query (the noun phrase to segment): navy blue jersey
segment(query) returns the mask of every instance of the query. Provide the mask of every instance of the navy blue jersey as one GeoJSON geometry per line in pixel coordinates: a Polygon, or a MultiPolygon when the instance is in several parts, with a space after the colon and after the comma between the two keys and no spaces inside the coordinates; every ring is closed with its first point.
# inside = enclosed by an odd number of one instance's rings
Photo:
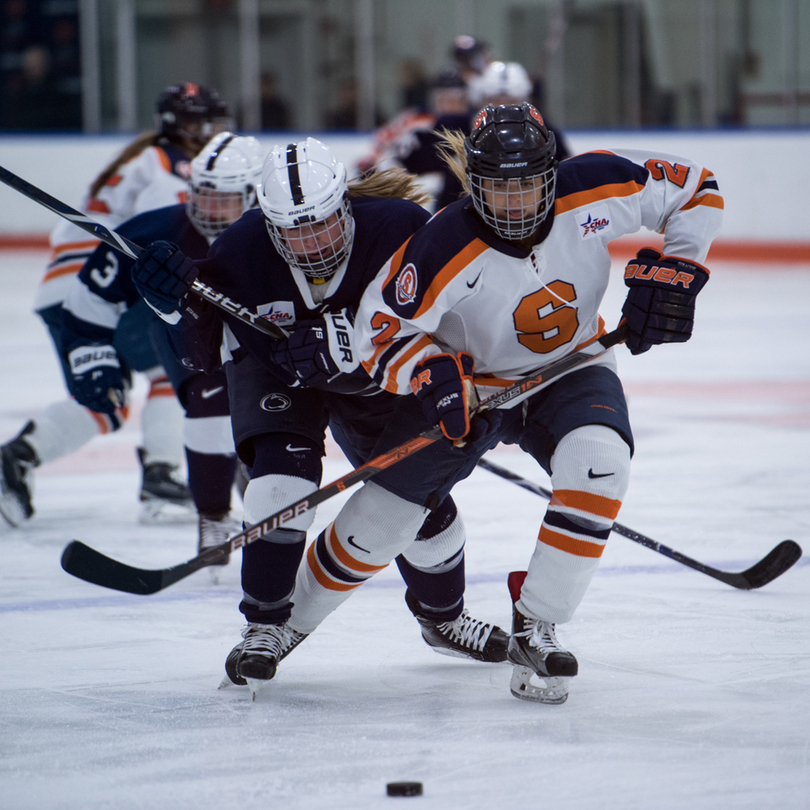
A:
{"type": "MultiPolygon", "coordinates": [[[[300,271],[291,269],[275,249],[267,231],[262,211],[254,209],[248,212],[215,241],[206,259],[197,262],[201,281],[252,311],[282,327],[291,326],[297,321],[314,319],[326,312],[338,312],[344,309],[354,310],[366,288],[394,252],[429,219],[429,214],[420,206],[407,200],[358,197],[351,200],[352,214],[355,221],[354,242],[348,263],[325,283],[325,296],[321,304],[314,301],[305,275],[300,271]]],[[[270,361],[267,349],[273,339],[249,325],[219,310],[212,314],[210,305],[205,326],[195,330],[198,344],[207,348],[209,363],[200,363],[206,370],[219,361],[218,354],[221,319],[225,320],[240,345],[232,354],[237,361],[240,355],[251,354],[270,371],[278,373],[279,369],[270,361]]],[[[368,376],[361,369],[356,372],[357,382],[344,392],[353,393],[369,385],[368,376]]],[[[349,380],[338,378],[342,386],[349,380]]]]}
{"type": "MultiPolygon", "coordinates": [[[[78,286],[67,296],[63,310],[63,345],[68,345],[80,337],[111,342],[121,313],[141,300],[131,277],[131,269],[135,260],[102,242],[92,253],[78,275],[78,286]]],[[[179,204],[143,213],[132,218],[118,227],[116,231],[136,244],[144,247],[157,240],[167,240],[178,245],[184,254],[192,258],[202,258],[207,254],[209,246],[207,239],[196,230],[186,214],[185,205],[179,204]]]]}

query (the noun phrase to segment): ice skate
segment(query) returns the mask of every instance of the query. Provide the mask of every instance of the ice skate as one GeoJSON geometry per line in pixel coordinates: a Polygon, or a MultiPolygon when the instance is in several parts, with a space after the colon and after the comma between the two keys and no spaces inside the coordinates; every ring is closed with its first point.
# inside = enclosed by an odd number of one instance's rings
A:
{"type": "Polygon", "coordinates": [[[308,636],[288,628],[286,623],[272,624],[249,623],[242,631],[243,639],[229,653],[225,663],[226,677],[220,685],[220,689],[231,684],[240,685],[249,685],[254,699],[258,690],[275,676],[278,664],[297,646],[308,636]]]}
{"type": "Polygon", "coordinates": [[[563,648],[556,639],[554,623],[530,618],[521,613],[515,604],[519,598],[525,572],[513,572],[509,574],[508,583],[513,602],[512,634],[508,645],[507,658],[514,666],[510,687],[512,694],[519,699],[550,704],[561,704],[567,700],[570,679],[578,674],[578,663],[573,654],[563,648]],[[539,685],[531,680],[533,675],[542,680],[545,685],[539,685]]]}
{"type": "MultiPolygon", "coordinates": [[[[198,545],[198,555],[211,548],[217,547],[227,542],[230,535],[241,531],[241,523],[230,517],[229,513],[205,514],[200,513],[198,523],[199,530],[198,545]]],[[[215,585],[219,579],[217,568],[228,564],[230,559],[230,552],[226,550],[222,552],[220,557],[209,563],[211,576],[215,585]]]]}
{"type": "Polygon", "coordinates": [[[180,478],[177,466],[164,462],[148,462],[146,451],[142,448],[137,448],[138,456],[142,469],[142,484],[140,494],[142,509],[139,521],[144,524],[188,522],[193,520],[195,512],[194,504],[189,487],[180,478]]]}
{"type": "Polygon", "coordinates": [[[0,447],[0,512],[11,527],[17,527],[34,514],[31,495],[32,481],[30,473],[38,464],[36,453],[23,436],[34,430],[34,422],[28,422],[21,432],[14,439],[0,447]]]}
{"type": "Polygon", "coordinates": [[[502,662],[506,660],[509,637],[502,629],[495,625],[473,619],[465,609],[459,617],[453,621],[443,622],[432,621],[420,612],[418,603],[410,591],[406,591],[406,603],[420,624],[423,640],[438,653],[456,657],[463,657],[485,662],[502,662]]]}

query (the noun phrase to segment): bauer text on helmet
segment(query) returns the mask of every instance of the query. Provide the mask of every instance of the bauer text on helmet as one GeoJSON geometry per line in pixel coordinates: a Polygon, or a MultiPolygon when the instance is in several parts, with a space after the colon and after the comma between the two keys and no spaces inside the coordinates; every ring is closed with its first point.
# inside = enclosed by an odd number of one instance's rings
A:
{"type": "Polygon", "coordinates": [[[325,144],[312,138],[274,147],[264,163],[259,200],[273,244],[289,266],[302,271],[310,278],[323,279],[331,277],[350,254],[354,233],[354,224],[348,198],[347,172],[344,165],[337,161],[325,144]]]}
{"type": "Polygon", "coordinates": [[[554,200],[557,166],[554,134],[547,129],[538,111],[528,103],[518,105],[488,106],[477,115],[472,132],[465,140],[464,147],[472,199],[477,212],[498,235],[507,240],[522,240],[532,235],[550,213],[554,200]]]}

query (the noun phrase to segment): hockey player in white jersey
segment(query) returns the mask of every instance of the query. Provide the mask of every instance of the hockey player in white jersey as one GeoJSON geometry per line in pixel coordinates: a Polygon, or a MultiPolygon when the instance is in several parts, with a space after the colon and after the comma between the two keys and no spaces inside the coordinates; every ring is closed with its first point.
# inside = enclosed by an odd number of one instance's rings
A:
{"type": "Polygon", "coordinates": [[[554,493],[539,529],[525,579],[516,571],[509,579],[514,617],[507,657],[514,666],[511,689],[515,697],[549,703],[564,702],[578,659],[556,637],[556,625],[569,622],[588,588],[628,486],[633,437],[612,349],[528,396],[470,420],[469,408],[482,398],[575,351],[598,352],[605,326],[598,310],[611,272],[608,242],[645,227],[664,234],[663,252],[644,248],[627,267],[624,278],[629,290],[622,312],[633,355],[659,344],[687,341],[692,331],[696,296],[710,275],[702,264],[720,227],[723,203],[712,173],[688,159],[651,152],[590,152],[556,163],[554,138],[533,106],[525,104],[484,108],[477,116],[471,135],[448,138],[449,156],[456,161],[468,195],[439,212],[394,255],[364,294],[355,322],[355,338],[365,369],[383,389],[403,396],[375,452],[385,452],[437,424],[447,437],[379,473],[351,497],[334,521],[331,542],[357,564],[324,577],[315,554],[307,554],[298,575],[289,626],[298,633],[311,633],[356,587],[408,545],[424,518],[425,506],[438,501],[474,469],[480,456],[500,442],[520,445],[551,477],[554,493]]]}
{"type": "MultiPolygon", "coordinates": [[[[228,109],[215,91],[189,82],[167,88],[157,101],[156,130],[142,134],[122,151],[95,179],[81,209],[111,229],[143,212],[187,201],[191,160],[216,133],[228,128],[228,109]]],[[[48,406],[38,417],[27,421],[16,437],[2,446],[2,467],[0,471],[0,512],[10,525],[17,526],[34,514],[31,488],[33,468],[74,452],[96,436],[107,434],[116,428],[116,419],[86,409],[70,397],[48,406]]],[[[139,456],[143,471],[139,497],[143,504],[142,520],[149,522],[184,515],[192,504],[188,485],[177,475],[183,454],[182,432],[183,413],[164,370],[145,344],[136,370],[144,373],[150,384],[141,416],[143,438],[139,456]]],[[[51,234],[52,257],[36,295],[34,308],[49,330],[58,352],[61,326],[61,306],[83,266],[100,242],[70,222],[62,221],[51,234]]],[[[141,314],[152,317],[144,305],[127,315],[120,334],[142,334],[141,314]]]]}

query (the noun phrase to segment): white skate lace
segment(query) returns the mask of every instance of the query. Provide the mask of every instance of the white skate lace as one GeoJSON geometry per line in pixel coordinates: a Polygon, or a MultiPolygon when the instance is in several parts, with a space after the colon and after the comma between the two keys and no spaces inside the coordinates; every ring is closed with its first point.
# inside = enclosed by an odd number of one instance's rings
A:
{"type": "Polygon", "coordinates": [[[243,648],[243,653],[257,653],[274,657],[278,660],[305,636],[284,625],[268,625],[252,623],[241,631],[244,639],[243,648]]]}
{"type": "Polygon", "coordinates": [[[567,651],[561,646],[556,638],[555,631],[555,626],[553,623],[541,621],[534,621],[526,618],[527,628],[513,635],[527,638],[529,646],[537,649],[546,657],[553,652],[567,653],[567,651]]]}
{"type": "Polygon", "coordinates": [[[444,635],[450,637],[463,646],[474,649],[483,650],[492,630],[492,625],[471,618],[466,608],[455,621],[437,624],[438,630],[444,635]]]}

